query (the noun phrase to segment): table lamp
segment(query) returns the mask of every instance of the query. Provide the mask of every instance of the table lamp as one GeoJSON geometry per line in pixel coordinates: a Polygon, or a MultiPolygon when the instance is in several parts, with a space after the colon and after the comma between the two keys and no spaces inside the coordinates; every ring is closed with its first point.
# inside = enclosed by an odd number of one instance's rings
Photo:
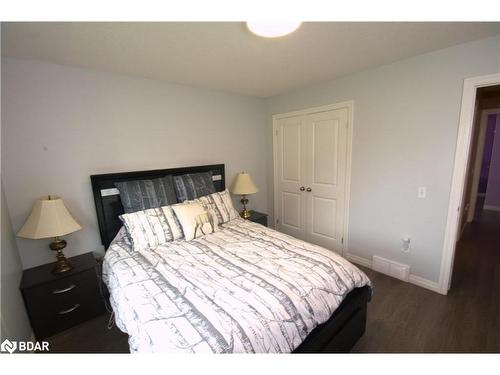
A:
{"type": "Polygon", "coordinates": [[[247,209],[246,206],[248,203],[247,195],[253,194],[258,192],[258,189],[251,178],[249,174],[245,172],[242,172],[237,175],[230,188],[230,192],[236,195],[242,195],[241,202],[244,208],[240,214],[242,218],[247,219],[250,217],[250,213],[247,209]]]}
{"type": "Polygon", "coordinates": [[[77,231],[81,229],[81,227],[70,214],[64,204],[62,198],[48,195],[48,198],[38,199],[34,205],[31,213],[25,223],[16,235],[19,237],[34,239],[40,239],[53,237],[54,239],[50,244],[50,249],[57,252],[56,256],[57,261],[52,273],[59,274],[70,271],[73,267],[65,257],[62,251],[66,246],[66,241],[58,237],[77,231]]]}

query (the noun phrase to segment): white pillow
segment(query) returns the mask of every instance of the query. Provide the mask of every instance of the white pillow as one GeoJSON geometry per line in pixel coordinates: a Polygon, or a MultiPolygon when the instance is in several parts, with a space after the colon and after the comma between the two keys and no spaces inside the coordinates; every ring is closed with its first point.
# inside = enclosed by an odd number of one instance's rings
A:
{"type": "Polygon", "coordinates": [[[203,207],[199,202],[188,202],[181,204],[173,205],[172,207],[181,225],[185,240],[189,241],[200,236],[212,233],[216,231],[217,225],[216,220],[211,212],[203,207]]]}
{"type": "Polygon", "coordinates": [[[183,237],[182,229],[172,209],[172,206],[166,206],[159,208],[154,208],[121,215],[120,217],[133,243],[133,250],[138,251],[142,251],[172,241],[179,239],[183,237]]]}
{"type": "Polygon", "coordinates": [[[227,189],[222,192],[218,192],[210,194],[206,196],[200,197],[196,200],[206,207],[211,207],[217,216],[218,224],[222,224],[239,217],[239,213],[235,210],[228,190],[227,189]]]}

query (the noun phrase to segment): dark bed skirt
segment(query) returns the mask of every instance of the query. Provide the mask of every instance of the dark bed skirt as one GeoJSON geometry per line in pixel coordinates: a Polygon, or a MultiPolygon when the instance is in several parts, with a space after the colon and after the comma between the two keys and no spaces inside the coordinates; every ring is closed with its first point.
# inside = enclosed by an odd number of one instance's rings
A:
{"type": "Polygon", "coordinates": [[[345,353],[349,352],[361,336],[364,334],[366,326],[367,304],[371,296],[371,292],[370,287],[366,286],[361,288],[357,288],[350,292],[334,313],[329,320],[315,328],[307,337],[301,345],[294,350],[294,353],[345,353]]]}

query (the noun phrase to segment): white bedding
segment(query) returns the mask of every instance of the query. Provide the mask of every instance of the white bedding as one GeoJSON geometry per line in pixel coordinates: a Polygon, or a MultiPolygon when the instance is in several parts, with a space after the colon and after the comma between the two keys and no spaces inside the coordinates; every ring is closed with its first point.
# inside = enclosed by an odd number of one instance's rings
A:
{"type": "Polygon", "coordinates": [[[188,242],[180,240],[141,252],[133,251],[127,236],[121,231],[106,253],[103,268],[104,279],[111,294],[110,300],[118,327],[130,336],[129,343],[131,352],[182,352],[191,353],[292,352],[316,326],[328,320],[347,294],[355,288],[371,284],[366,275],[345,259],[331,251],[302,241],[252,222],[236,219],[221,226],[219,231],[188,242]]]}

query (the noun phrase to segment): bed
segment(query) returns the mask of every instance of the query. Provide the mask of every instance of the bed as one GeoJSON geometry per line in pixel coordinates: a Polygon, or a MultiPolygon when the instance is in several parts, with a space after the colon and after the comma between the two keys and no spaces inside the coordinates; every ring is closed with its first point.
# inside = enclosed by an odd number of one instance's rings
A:
{"type": "Polygon", "coordinates": [[[97,175],[91,177],[102,244],[107,249],[103,264],[103,278],[108,288],[117,326],[129,336],[130,352],[241,353],[265,352],[270,353],[316,353],[348,352],[365,331],[367,306],[371,293],[370,281],[365,275],[345,259],[328,250],[302,241],[252,222],[237,218],[221,225],[218,231],[187,241],[180,239],[143,251],[136,251],[119,218],[124,211],[115,186],[117,182],[191,173],[211,172],[215,189],[220,192],[225,191],[225,170],[223,164],[205,166],[97,175]]]}

